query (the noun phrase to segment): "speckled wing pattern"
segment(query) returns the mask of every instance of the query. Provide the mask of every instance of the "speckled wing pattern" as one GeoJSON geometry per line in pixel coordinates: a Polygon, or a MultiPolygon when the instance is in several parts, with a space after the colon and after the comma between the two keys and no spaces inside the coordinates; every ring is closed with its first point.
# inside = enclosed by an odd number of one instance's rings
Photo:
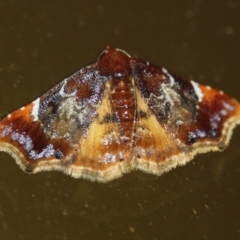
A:
{"type": "Polygon", "coordinates": [[[165,69],[141,60],[133,58],[123,50],[107,47],[101,54],[96,63],[83,68],[61,82],[42,96],[31,103],[10,114],[0,122],[0,150],[10,153],[23,170],[30,173],[34,173],[44,170],[60,170],[77,178],[83,178],[95,181],[106,182],[119,177],[126,173],[137,169],[158,175],[168,171],[178,165],[182,165],[189,161],[198,153],[223,150],[227,145],[231,137],[233,128],[240,123],[240,105],[236,100],[220,91],[214,89],[183,78],[169,72],[165,69]]]}

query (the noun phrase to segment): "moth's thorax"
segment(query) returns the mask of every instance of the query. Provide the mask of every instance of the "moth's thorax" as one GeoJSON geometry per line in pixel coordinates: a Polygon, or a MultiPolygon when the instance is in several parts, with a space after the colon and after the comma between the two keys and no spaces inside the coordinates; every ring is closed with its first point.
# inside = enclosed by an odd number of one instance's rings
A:
{"type": "Polygon", "coordinates": [[[134,124],[136,109],[136,101],[134,93],[134,89],[132,76],[132,69],[130,65],[130,58],[124,51],[120,50],[116,51],[115,49],[108,48],[100,57],[98,63],[98,67],[101,75],[108,76],[110,80],[107,83],[109,87],[112,111],[113,117],[112,115],[113,121],[116,121],[120,129],[121,136],[121,142],[131,144],[134,128],[134,124]]]}

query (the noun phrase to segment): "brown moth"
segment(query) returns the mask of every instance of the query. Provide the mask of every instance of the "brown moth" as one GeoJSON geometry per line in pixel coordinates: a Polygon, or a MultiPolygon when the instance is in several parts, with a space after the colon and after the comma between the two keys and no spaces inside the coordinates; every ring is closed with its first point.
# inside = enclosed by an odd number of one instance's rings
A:
{"type": "Polygon", "coordinates": [[[0,122],[0,150],[10,153],[23,170],[29,173],[33,173],[45,170],[60,170],[74,177],[104,182],[117,178],[128,172],[138,169],[145,172],[160,175],[179,165],[183,165],[192,159],[198,153],[223,150],[227,145],[232,134],[233,128],[240,123],[240,104],[233,98],[220,91],[185,79],[169,72],[165,68],[159,67],[148,62],[133,58],[123,50],[107,47],[98,58],[97,62],[83,68],[64,80],[34,101],[10,114],[0,122]]]}

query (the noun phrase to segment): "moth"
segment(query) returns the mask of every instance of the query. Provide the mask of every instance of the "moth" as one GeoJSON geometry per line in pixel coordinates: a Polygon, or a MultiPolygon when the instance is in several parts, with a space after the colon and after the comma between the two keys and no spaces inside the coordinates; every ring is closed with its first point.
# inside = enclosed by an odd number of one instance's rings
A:
{"type": "Polygon", "coordinates": [[[59,170],[76,178],[85,178],[93,181],[106,182],[119,177],[133,170],[139,170],[149,173],[160,175],[179,165],[183,165],[192,159],[196,154],[211,151],[219,151],[225,149],[229,142],[234,127],[240,123],[240,104],[233,98],[222,92],[175,75],[163,68],[142,60],[133,58],[123,50],[115,48],[107,47],[101,54],[96,62],[81,69],[61,82],[31,103],[11,113],[0,122],[0,150],[9,153],[23,170],[29,173],[34,173],[47,170],[59,170]]]}

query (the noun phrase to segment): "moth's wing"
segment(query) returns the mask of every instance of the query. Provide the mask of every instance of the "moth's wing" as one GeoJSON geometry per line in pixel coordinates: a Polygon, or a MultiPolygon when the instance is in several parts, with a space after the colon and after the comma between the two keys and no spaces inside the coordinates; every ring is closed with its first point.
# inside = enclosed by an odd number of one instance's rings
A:
{"type": "Polygon", "coordinates": [[[90,65],[73,74],[73,75],[61,82],[39,98],[33,102],[17,110],[10,114],[0,122],[0,150],[10,153],[15,159],[22,169],[28,172],[37,172],[43,170],[47,170],[56,169],[65,171],[70,173],[70,166],[76,159],[79,152],[79,144],[86,138],[88,130],[93,121],[96,116],[96,110],[103,97],[104,92],[105,80],[100,77],[95,65],[90,65]]]}
{"type": "Polygon", "coordinates": [[[220,91],[184,79],[171,74],[165,69],[144,62],[132,61],[132,66],[134,70],[134,76],[138,94],[137,102],[138,104],[136,130],[136,141],[134,150],[138,169],[159,175],[178,165],[184,164],[190,160],[198,153],[221,150],[227,145],[231,136],[233,128],[240,123],[240,105],[236,100],[225,94],[220,91]]]}
{"type": "Polygon", "coordinates": [[[97,109],[96,116],[88,130],[87,137],[82,140],[79,146],[77,159],[73,163],[71,167],[72,176],[81,177],[94,181],[106,182],[119,177],[131,170],[131,167],[129,161],[130,147],[126,145],[122,139],[122,137],[118,122],[115,115],[112,105],[110,89],[110,81],[106,82],[105,88],[102,100],[97,109]]]}

